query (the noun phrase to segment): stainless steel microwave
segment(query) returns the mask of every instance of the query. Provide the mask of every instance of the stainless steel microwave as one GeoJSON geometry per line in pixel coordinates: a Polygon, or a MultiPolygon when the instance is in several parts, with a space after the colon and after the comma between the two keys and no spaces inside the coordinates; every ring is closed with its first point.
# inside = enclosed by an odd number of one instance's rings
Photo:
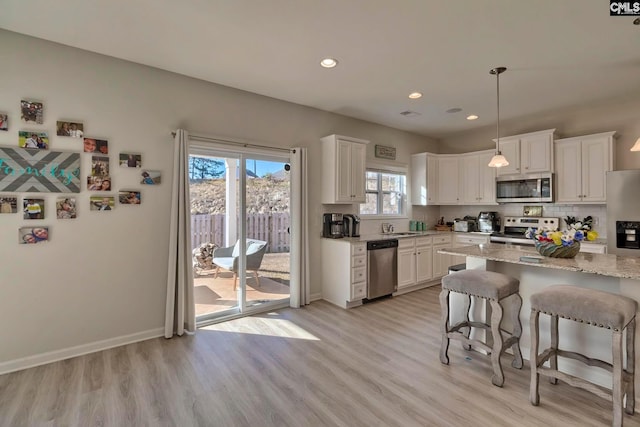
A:
{"type": "Polygon", "coordinates": [[[548,173],[542,174],[533,174],[507,177],[507,176],[496,178],[496,202],[502,203],[553,202],[553,174],[548,173]]]}

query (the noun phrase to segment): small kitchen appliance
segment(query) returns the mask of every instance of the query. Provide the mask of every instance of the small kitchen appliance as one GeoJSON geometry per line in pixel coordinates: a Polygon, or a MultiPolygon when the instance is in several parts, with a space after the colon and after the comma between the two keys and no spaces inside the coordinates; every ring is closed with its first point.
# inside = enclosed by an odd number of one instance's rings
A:
{"type": "Polygon", "coordinates": [[[515,177],[511,176],[496,177],[496,201],[499,203],[528,203],[553,202],[553,174],[549,173],[544,173],[540,174],[528,174],[525,176],[519,176],[515,177]]]}
{"type": "Polygon", "coordinates": [[[480,212],[478,216],[478,231],[483,232],[487,232],[491,233],[500,231],[500,220],[499,216],[497,212],[480,212]]]}
{"type": "Polygon", "coordinates": [[[476,217],[466,216],[462,219],[458,218],[454,220],[453,231],[458,232],[471,232],[476,231],[476,217]]]}
{"type": "Polygon", "coordinates": [[[359,233],[360,219],[358,215],[350,214],[343,214],[344,224],[344,237],[359,237],[360,235],[359,233]]]}
{"type": "Polygon", "coordinates": [[[330,238],[344,238],[344,219],[342,213],[324,213],[323,216],[323,237],[330,238]]]}

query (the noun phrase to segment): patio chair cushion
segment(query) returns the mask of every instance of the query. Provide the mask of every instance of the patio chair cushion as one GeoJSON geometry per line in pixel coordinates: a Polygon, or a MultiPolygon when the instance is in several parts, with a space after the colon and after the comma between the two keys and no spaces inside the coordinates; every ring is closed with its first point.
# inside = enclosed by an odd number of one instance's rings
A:
{"type": "MultiPolygon", "coordinates": [[[[247,255],[250,255],[257,252],[257,251],[261,249],[265,242],[261,241],[257,241],[247,240],[247,255]]],[[[232,254],[232,257],[236,257],[239,256],[240,252],[240,248],[239,241],[237,241],[234,246],[232,254]]]]}
{"type": "Polygon", "coordinates": [[[231,270],[233,269],[234,259],[237,257],[221,257],[217,258],[214,258],[214,263],[220,267],[225,269],[227,270],[231,270]]]}

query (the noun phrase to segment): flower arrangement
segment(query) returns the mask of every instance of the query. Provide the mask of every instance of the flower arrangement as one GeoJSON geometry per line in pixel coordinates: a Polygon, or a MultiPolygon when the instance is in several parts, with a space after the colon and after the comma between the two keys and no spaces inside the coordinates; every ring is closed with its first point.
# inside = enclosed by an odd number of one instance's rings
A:
{"type": "Polygon", "coordinates": [[[595,240],[595,237],[588,239],[587,233],[583,232],[584,231],[572,228],[562,231],[546,228],[530,228],[525,232],[525,236],[530,239],[533,239],[541,243],[548,243],[552,242],[558,246],[567,246],[571,245],[575,242],[579,242],[586,239],[589,240],[595,240]]]}

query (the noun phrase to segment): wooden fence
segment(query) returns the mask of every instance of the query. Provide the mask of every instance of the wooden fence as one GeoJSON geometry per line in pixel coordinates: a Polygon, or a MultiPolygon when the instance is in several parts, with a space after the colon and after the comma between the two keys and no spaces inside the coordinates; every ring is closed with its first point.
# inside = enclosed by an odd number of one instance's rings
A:
{"type": "MultiPolygon", "coordinates": [[[[259,240],[267,241],[267,252],[290,252],[290,237],[289,233],[290,221],[290,215],[287,213],[270,213],[268,214],[251,214],[247,216],[247,237],[259,240]]],[[[220,247],[225,246],[225,214],[200,214],[191,216],[192,248],[196,248],[203,243],[211,242],[220,247]]]]}

